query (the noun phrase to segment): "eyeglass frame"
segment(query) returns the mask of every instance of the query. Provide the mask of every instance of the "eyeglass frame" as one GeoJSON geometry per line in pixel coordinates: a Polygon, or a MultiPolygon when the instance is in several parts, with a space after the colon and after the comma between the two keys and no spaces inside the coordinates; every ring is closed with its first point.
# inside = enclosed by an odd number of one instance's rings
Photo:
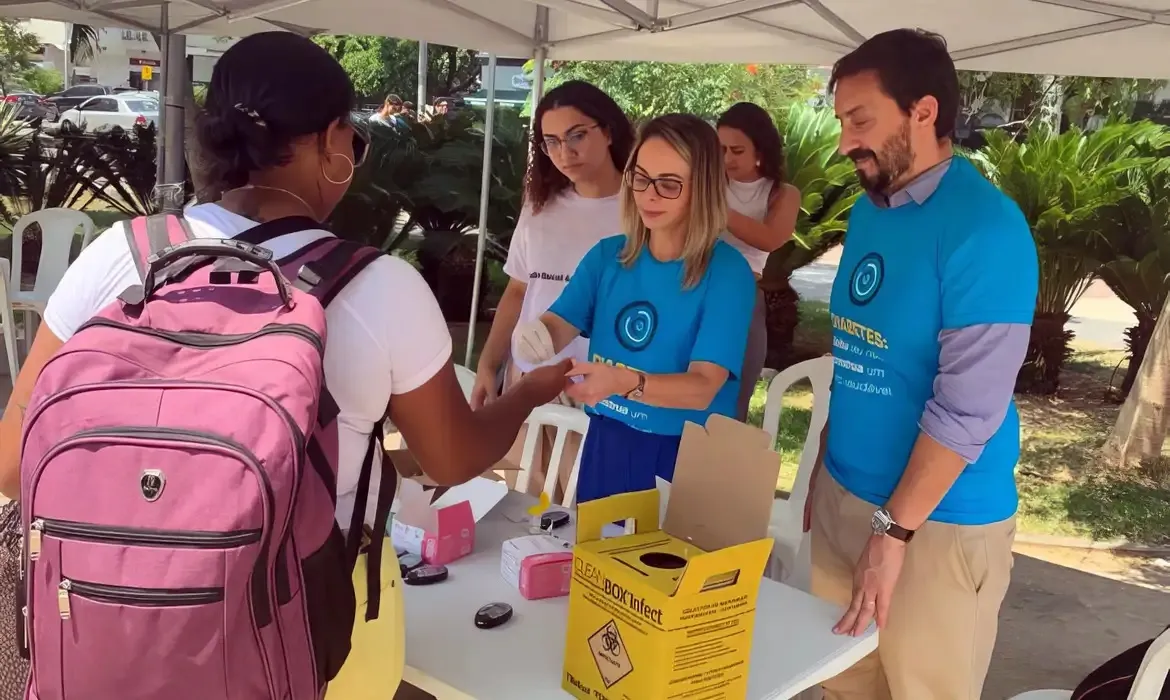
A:
{"type": "Polygon", "coordinates": [[[644,192],[652,186],[656,194],[661,198],[669,200],[677,200],[682,196],[685,186],[685,182],[674,176],[669,176],[654,178],[637,172],[632,169],[626,171],[626,183],[633,192],[644,192]],[[667,182],[678,186],[678,192],[672,196],[665,193],[659,188],[659,182],[667,182]],[[646,180],[646,185],[640,189],[633,184],[636,177],[646,180]]]}
{"type": "Polygon", "coordinates": [[[603,128],[601,124],[596,122],[589,125],[578,125],[569,130],[563,139],[557,136],[542,135],[538,146],[539,150],[547,156],[551,157],[550,150],[555,149],[559,154],[566,147],[574,154],[578,153],[577,147],[581,144],[591,130],[603,128]],[[550,140],[556,143],[554,147],[549,145],[550,140]],[[576,141],[571,145],[570,140],[576,141]]]}

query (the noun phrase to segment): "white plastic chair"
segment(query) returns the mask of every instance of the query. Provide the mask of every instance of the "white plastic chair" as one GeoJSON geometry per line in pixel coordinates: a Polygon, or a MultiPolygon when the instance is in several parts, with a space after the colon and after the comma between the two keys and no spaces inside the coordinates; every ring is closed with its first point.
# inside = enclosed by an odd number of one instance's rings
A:
{"type": "Polygon", "coordinates": [[[17,344],[14,313],[8,294],[11,266],[7,259],[0,258],[0,323],[2,327],[3,339],[7,355],[8,365],[11,380],[14,384],[19,372],[19,356],[16,345],[17,344]]]}
{"type": "Polygon", "coordinates": [[[63,276],[69,264],[69,258],[75,236],[80,228],[83,238],[83,245],[94,237],[94,225],[89,216],[80,211],[63,208],[50,208],[32,212],[20,218],[13,227],[12,238],[12,271],[9,282],[9,298],[14,311],[21,312],[25,323],[25,346],[31,343],[34,329],[29,311],[42,318],[48,300],[63,276]],[[41,231],[41,252],[33,289],[28,291],[21,291],[21,273],[23,269],[23,239],[25,231],[33,223],[38,224],[41,231]]]}
{"type": "MultiPolygon", "coordinates": [[[[589,426],[589,417],[583,410],[555,404],[549,404],[535,408],[526,421],[528,429],[522,451],[516,489],[524,492],[532,477],[538,439],[543,431],[537,428],[545,426],[556,427],[556,433],[548,462],[549,466],[542,491],[552,499],[556,488],[561,460],[569,433],[576,432],[582,436],[582,446],[589,426]]],[[[568,508],[574,505],[582,450],[578,449],[561,506],[568,508]]]]}
{"type": "Polygon", "coordinates": [[[807,542],[803,528],[803,512],[809,489],[809,482],[817,458],[820,434],[828,418],[828,409],[833,372],[832,357],[821,357],[796,364],[779,373],[769,384],[762,427],[775,442],[779,428],[784,393],[799,380],[808,379],[812,384],[814,399],[809,431],[804,443],[793,489],[787,500],[777,499],[774,503],[769,532],[775,542],[769,570],[771,577],[804,590],[808,589],[811,566],[807,542]]]}
{"type": "Polygon", "coordinates": [[[459,384],[468,400],[470,400],[471,393],[474,387],[476,379],[476,373],[472,370],[460,364],[455,364],[454,367],[459,384]]]}
{"type": "MultiPolygon", "coordinates": [[[[1170,674],[1170,628],[1155,639],[1144,656],[1128,696],[1128,700],[1158,700],[1170,674]]],[[[1073,691],[1061,690],[1035,690],[1015,696],[1009,700],[1070,700],[1073,691]]]]}

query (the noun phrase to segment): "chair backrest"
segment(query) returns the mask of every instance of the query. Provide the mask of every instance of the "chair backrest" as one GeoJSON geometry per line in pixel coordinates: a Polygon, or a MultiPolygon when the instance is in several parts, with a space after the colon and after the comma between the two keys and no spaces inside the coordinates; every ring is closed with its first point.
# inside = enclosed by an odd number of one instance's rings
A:
{"type": "Polygon", "coordinates": [[[1159,700],[1163,692],[1163,686],[1169,682],[1170,670],[1170,629],[1167,629],[1152,642],[1144,657],[1127,700],[1159,700]]]}
{"type": "Polygon", "coordinates": [[[833,373],[833,359],[827,356],[798,363],[782,371],[770,382],[767,394],[763,422],[763,428],[775,443],[779,428],[784,394],[792,385],[801,380],[808,379],[812,385],[814,400],[809,430],[804,443],[796,477],[789,502],[802,504],[808,493],[808,484],[818,452],[820,434],[828,418],[828,409],[833,373]]]}
{"type": "Polygon", "coordinates": [[[476,373],[472,370],[460,364],[455,364],[454,367],[458,382],[466,397],[470,400],[471,393],[476,381],[476,373]]]}
{"type": "MultiPolygon", "coordinates": [[[[569,432],[575,432],[582,436],[582,446],[589,423],[589,417],[583,410],[555,404],[542,405],[533,410],[526,422],[528,428],[521,456],[520,470],[517,481],[517,488],[523,492],[531,480],[538,441],[543,431],[537,428],[550,425],[556,429],[554,441],[548,461],[548,467],[543,490],[551,499],[554,495],[559,474],[559,468],[569,432]]],[[[561,506],[570,507],[574,504],[582,451],[578,449],[561,506]]]]}
{"type": "Polygon", "coordinates": [[[21,284],[23,236],[28,227],[34,223],[39,225],[41,232],[41,252],[32,295],[46,300],[59,283],[68,265],[74,238],[80,228],[84,242],[93,238],[94,225],[89,216],[80,211],[63,208],[49,208],[32,212],[20,218],[13,227],[12,240],[12,257],[11,290],[19,293],[21,284]]]}

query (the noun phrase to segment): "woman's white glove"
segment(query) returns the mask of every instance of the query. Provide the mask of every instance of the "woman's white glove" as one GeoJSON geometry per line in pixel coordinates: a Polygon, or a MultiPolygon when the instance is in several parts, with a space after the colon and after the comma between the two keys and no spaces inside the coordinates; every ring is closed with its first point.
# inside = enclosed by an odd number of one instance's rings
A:
{"type": "Polygon", "coordinates": [[[518,359],[533,366],[540,365],[553,359],[557,353],[547,327],[538,319],[516,327],[516,352],[518,359]]]}

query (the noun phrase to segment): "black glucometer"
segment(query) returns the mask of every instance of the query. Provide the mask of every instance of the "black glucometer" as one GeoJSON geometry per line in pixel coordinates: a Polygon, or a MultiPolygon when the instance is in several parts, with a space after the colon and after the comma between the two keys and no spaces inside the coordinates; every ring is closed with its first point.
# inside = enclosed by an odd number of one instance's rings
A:
{"type": "Polygon", "coordinates": [[[444,581],[448,578],[448,569],[444,566],[424,565],[410,571],[405,575],[403,580],[405,584],[419,586],[424,585],[428,585],[444,581]]]}
{"type": "Polygon", "coordinates": [[[557,510],[550,510],[541,515],[540,520],[540,529],[547,531],[559,528],[567,524],[570,519],[568,512],[557,510]]]}
{"type": "Polygon", "coordinates": [[[400,574],[405,577],[409,572],[423,565],[423,560],[417,555],[407,553],[398,557],[400,565],[400,574]]]}
{"type": "Polygon", "coordinates": [[[513,608],[507,603],[491,603],[480,608],[475,615],[475,624],[477,628],[484,629],[491,629],[502,625],[511,619],[513,615],[513,608]]]}

